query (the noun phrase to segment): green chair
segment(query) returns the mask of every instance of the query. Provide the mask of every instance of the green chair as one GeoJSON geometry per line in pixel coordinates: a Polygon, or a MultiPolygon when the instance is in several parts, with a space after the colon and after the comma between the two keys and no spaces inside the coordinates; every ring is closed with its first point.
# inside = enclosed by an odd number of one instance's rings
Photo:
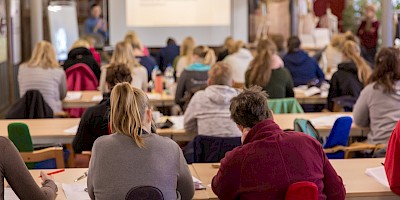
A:
{"type": "Polygon", "coordinates": [[[269,108],[273,111],[274,114],[296,113],[304,113],[304,111],[300,104],[298,103],[297,99],[293,98],[283,98],[279,99],[270,99],[268,100],[268,104],[269,108]]]}
{"type": "Polygon", "coordinates": [[[22,158],[26,164],[29,169],[36,169],[40,168],[44,169],[49,168],[64,168],[63,149],[62,147],[50,147],[35,151],[32,141],[28,126],[23,123],[10,123],[8,126],[8,137],[14,144],[20,153],[22,158]]]}

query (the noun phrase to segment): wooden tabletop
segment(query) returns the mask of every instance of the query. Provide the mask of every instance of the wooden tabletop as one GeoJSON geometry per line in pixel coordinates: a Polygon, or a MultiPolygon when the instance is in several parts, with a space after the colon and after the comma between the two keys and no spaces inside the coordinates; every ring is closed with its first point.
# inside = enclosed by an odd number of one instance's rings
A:
{"type": "MultiPolygon", "coordinates": [[[[337,172],[342,178],[347,192],[346,199],[369,199],[367,200],[377,199],[381,200],[386,199],[399,199],[399,197],[394,195],[390,190],[390,189],[382,185],[376,181],[372,178],[365,175],[365,170],[368,168],[379,167],[384,160],[385,159],[379,158],[373,159],[362,159],[330,160],[330,161],[337,172]]],[[[212,178],[215,176],[219,169],[213,167],[209,162],[205,164],[192,164],[200,180],[207,185],[211,183],[212,178]]],[[[218,199],[212,191],[210,187],[207,187],[207,193],[211,199],[218,199]]]]}
{"type": "MultiPolygon", "coordinates": [[[[63,108],[86,108],[97,104],[101,101],[98,99],[93,99],[93,97],[100,96],[102,95],[100,91],[81,91],[82,95],[80,99],[78,100],[64,100],[63,103],[63,108]]],[[[175,105],[174,96],[172,95],[162,94],[162,95],[154,93],[148,93],[148,96],[150,101],[153,106],[160,107],[167,106],[171,106],[175,105]]]]}

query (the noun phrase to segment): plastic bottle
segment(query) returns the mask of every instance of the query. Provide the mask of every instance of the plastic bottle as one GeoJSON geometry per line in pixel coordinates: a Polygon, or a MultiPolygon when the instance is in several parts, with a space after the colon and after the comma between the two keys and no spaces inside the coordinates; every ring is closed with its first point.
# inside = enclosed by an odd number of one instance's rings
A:
{"type": "Polygon", "coordinates": [[[158,66],[155,66],[155,67],[152,72],[152,79],[154,80],[154,84],[155,92],[160,93],[160,94],[163,93],[163,75],[161,71],[158,66]]]}
{"type": "Polygon", "coordinates": [[[171,86],[172,88],[175,82],[174,74],[174,70],[172,66],[172,65],[169,64],[164,73],[165,82],[166,88],[168,92],[171,92],[171,86]]]}

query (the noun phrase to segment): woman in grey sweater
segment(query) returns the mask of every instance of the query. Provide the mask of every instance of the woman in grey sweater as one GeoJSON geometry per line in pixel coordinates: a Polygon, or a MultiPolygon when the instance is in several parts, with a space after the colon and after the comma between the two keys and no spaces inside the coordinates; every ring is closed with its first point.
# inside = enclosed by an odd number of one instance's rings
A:
{"type": "Polygon", "coordinates": [[[400,50],[393,48],[383,48],[378,54],[376,58],[376,67],[369,81],[369,83],[362,91],[355,105],[353,112],[355,124],[362,127],[369,127],[371,130],[368,135],[368,142],[374,144],[387,144],[390,136],[397,122],[400,118],[400,50]]]}
{"type": "Polygon", "coordinates": [[[111,93],[110,130],[115,134],[100,137],[95,142],[92,151],[92,155],[90,163],[87,183],[90,197],[97,200],[108,199],[124,199],[129,190],[135,187],[142,186],[152,186],[158,188],[162,193],[165,199],[171,200],[176,199],[190,200],[194,194],[194,189],[192,177],[180,148],[175,142],[168,138],[159,136],[151,132],[151,126],[152,116],[148,98],[144,92],[139,89],[133,87],[128,83],[119,83],[113,89],[111,93]]]}

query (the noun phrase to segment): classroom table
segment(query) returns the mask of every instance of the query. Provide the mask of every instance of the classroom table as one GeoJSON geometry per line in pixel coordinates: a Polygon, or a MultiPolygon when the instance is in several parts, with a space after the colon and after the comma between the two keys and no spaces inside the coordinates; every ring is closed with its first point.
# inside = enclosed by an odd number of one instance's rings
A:
{"type": "MultiPolygon", "coordinates": [[[[371,159],[352,159],[330,160],[330,161],[337,172],[342,178],[345,185],[346,191],[346,200],[392,200],[400,198],[390,191],[390,189],[382,185],[370,177],[365,174],[365,169],[370,168],[379,167],[384,160],[383,158],[375,158],[371,159]]],[[[209,162],[204,164],[193,164],[194,169],[202,182],[207,186],[206,191],[209,196],[209,199],[218,199],[211,189],[208,185],[211,184],[212,179],[214,175],[218,172],[218,168],[213,167],[209,162]]]]}
{"type": "MultiPolygon", "coordinates": [[[[65,171],[57,174],[54,174],[53,176],[58,187],[58,194],[56,200],[67,200],[67,199],[64,192],[62,188],[62,184],[72,184],[76,182],[73,181],[82,175],[89,169],[85,168],[68,168],[70,169],[65,169],[65,171]]],[[[200,200],[204,200],[209,199],[209,197],[206,190],[197,190],[194,195],[193,199],[200,200]]],[[[39,185],[41,185],[41,180],[42,179],[38,178],[41,170],[29,170],[29,171],[34,179],[37,183],[39,185]]],[[[199,178],[196,173],[192,165],[188,165],[193,177],[199,178]]],[[[85,183],[86,183],[87,179],[86,178],[76,183],[85,183]]],[[[56,171],[57,170],[42,170],[47,173],[49,172],[56,171]]],[[[6,182],[5,186],[9,185],[6,182]]]]}
{"type": "MultiPolygon", "coordinates": [[[[101,101],[101,97],[102,95],[100,91],[81,91],[82,95],[80,99],[76,100],[71,100],[65,99],[63,102],[63,108],[87,108],[93,106],[97,104],[101,101]]],[[[174,96],[172,95],[163,94],[161,95],[153,93],[149,94],[148,92],[148,95],[150,102],[153,106],[160,107],[170,107],[175,105],[175,103],[174,96]]]]}
{"type": "MultiPolygon", "coordinates": [[[[78,125],[80,120],[79,118],[56,118],[54,119],[35,119],[13,120],[0,120],[0,136],[5,136],[6,138],[8,134],[7,127],[9,123],[20,122],[27,124],[34,144],[48,144],[52,143],[65,144],[71,144],[76,132],[67,133],[64,131],[78,125]]],[[[283,130],[288,129],[293,129],[293,123],[296,118],[311,119],[327,116],[334,116],[351,115],[351,113],[315,113],[293,114],[274,114],[274,120],[283,130]]],[[[180,122],[179,128],[158,129],[157,133],[161,135],[170,137],[175,140],[181,141],[185,139],[190,139],[195,135],[187,133],[183,128],[183,117],[175,117],[175,120],[181,121],[180,122]]],[[[350,136],[364,136],[368,133],[368,129],[357,127],[353,123],[350,136]]],[[[323,126],[316,124],[314,126],[319,132],[321,136],[328,136],[332,126],[323,125],[323,126]]]]}

